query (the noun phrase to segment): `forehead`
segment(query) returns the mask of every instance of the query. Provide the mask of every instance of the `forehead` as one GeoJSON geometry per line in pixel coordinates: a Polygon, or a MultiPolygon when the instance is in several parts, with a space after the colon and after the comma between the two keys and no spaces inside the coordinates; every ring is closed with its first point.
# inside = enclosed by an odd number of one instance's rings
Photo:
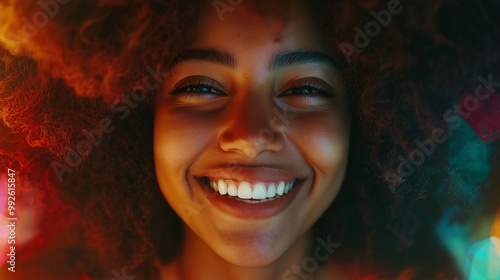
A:
{"type": "Polygon", "coordinates": [[[200,48],[222,48],[226,49],[233,48],[237,51],[246,48],[258,48],[271,43],[285,47],[289,47],[315,51],[326,51],[317,27],[309,10],[303,2],[297,0],[273,2],[273,4],[265,5],[256,4],[251,1],[238,1],[219,1],[207,3],[198,24],[196,41],[189,47],[200,48]],[[235,3],[242,2],[238,5],[231,6],[231,2],[235,3]],[[216,7],[216,2],[224,4],[216,7]]]}

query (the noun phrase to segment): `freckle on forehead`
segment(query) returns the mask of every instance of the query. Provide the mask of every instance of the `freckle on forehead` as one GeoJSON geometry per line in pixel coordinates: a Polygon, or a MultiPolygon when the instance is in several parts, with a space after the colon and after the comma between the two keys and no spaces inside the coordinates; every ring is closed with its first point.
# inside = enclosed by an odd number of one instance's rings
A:
{"type": "Polygon", "coordinates": [[[280,42],[283,40],[283,36],[285,29],[285,22],[281,20],[273,20],[271,24],[271,27],[274,33],[273,35],[274,41],[275,42],[280,42]]]}

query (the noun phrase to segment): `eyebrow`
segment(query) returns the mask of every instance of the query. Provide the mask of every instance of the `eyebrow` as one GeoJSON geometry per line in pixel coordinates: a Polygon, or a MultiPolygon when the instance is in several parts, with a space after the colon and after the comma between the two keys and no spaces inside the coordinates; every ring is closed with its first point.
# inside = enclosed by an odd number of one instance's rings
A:
{"type": "Polygon", "coordinates": [[[288,52],[283,52],[276,54],[270,63],[269,68],[272,71],[282,68],[288,67],[305,64],[316,64],[320,66],[326,66],[334,69],[338,69],[336,60],[328,55],[322,53],[310,51],[292,51],[288,52]]]}
{"type": "MultiPolygon", "coordinates": [[[[319,52],[299,50],[300,51],[287,51],[278,53],[274,56],[269,65],[269,70],[274,71],[282,68],[306,64],[316,64],[320,66],[326,66],[334,69],[338,69],[337,62],[334,58],[319,52]]],[[[204,61],[222,65],[231,68],[235,68],[237,64],[235,57],[230,53],[213,49],[188,49],[183,51],[173,59],[170,68],[172,68],[176,65],[184,61],[204,61]]]]}
{"type": "Polygon", "coordinates": [[[186,61],[205,61],[214,63],[218,64],[232,68],[236,68],[236,61],[233,55],[226,52],[222,52],[214,49],[188,49],[183,51],[173,59],[172,63],[170,65],[170,69],[181,62],[186,61]]]}

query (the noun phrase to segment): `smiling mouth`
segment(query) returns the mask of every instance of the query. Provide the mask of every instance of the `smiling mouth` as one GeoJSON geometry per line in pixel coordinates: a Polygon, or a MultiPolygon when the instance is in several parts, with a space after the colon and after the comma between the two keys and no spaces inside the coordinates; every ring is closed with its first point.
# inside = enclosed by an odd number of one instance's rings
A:
{"type": "Polygon", "coordinates": [[[287,195],[297,185],[298,179],[296,178],[282,181],[266,182],[255,182],[255,183],[243,181],[238,181],[231,179],[224,179],[204,177],[204,182],[206,186],[216,193],[222,196],[246,203],[255,204],[267,202],[275,200],[287,195]]]}

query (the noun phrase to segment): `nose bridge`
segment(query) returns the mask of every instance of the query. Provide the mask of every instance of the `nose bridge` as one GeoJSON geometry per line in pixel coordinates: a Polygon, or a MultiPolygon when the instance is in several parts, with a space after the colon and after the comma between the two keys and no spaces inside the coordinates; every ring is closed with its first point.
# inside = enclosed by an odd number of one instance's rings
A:
{"type": "Polygon", "coordinates": [[[271,106],[269,101],[264,98],[263,94],[249,93],[244,96],[237,106],[235,105],[236,112],[233,112],[235,124],[235,125],[239,127],[243,137],[245,133],[249,135],[246,136],[254,136],[258,135],[258,131],[264,128],[268,128],[270,125],[270,118],[271,106]]]}
{"type": "Polygon", "coordinates": [[[229,107],[230,108],[225,116],[227,120],[227,124],[221,133],[219,140],[221,148],[226,151],[238,151],[243,153],[250,157],[254,157],[264,151],[279,151],[282,147],[283,143],[282,134],[272,129],[273,109],[272,103],[268,96],[260,92],[247,92],[234,97],[229,107]]]}

